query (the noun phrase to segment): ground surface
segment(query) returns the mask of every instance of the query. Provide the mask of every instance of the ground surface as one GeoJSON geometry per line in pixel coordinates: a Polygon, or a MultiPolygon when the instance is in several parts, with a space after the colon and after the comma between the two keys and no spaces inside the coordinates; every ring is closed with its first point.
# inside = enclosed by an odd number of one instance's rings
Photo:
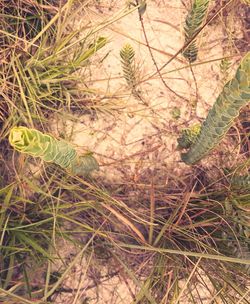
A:
{"type": "MultiPolygon", "coordinates": [[[[171,168],[172,173],[183,172],[187,167],[180,162],[179,153],[176,140],[182,128],[205,118],[209,106],[213,104],[223,84],[223,76],[220,72],[220,60],[225,54],[222,43],[224,35],[221,25],[215,23],[207,27],[199,42],[200,48],[198,64],[193,69],[197,85],[197,92],[194,79],[186,60],[180,55],[169,64],[161,73],[168,88],[164,84],[157,73],[155,76],[156,69],[146,45],[137,10],[128,15],[113,23],[105,31],[101,31],[100,35],[108,37],[110,42],[102,51],[98,53],[89,73],[92,80],[88,84],[89,88],[94,88],[104,96],[99,105],[108,103],[110,107],[117,109],[110,114],[106,107],[104,113],[93,114],[74,117],[74,122],[64,117],[59,118],[57,129],[62,130],[66,125],[66,132],[71,139],[81,150],[88,149],[95,152],[101,167],[101,174],[108,178],[118,181],[126,180],[128,171],[135,178],[148,168],[162,167],[166,169],[171,168]],[[137,99],[130,93],[123,75],[119,52],[125,43],[130,43],[134,48],[138,66],[139,80],[143,82],[138,86],[143,100],[137,99]],[[180,111],[180,118],[175,118],[175,111],[180,111]]],[[[187,11],[181,1],[151,1],[148,5],[146,12],[143,16],[143,21],[150,46],[154,48],[153,55],[159,68],[165,63],[182,47],[184,39],[182,27],[187,11]]],[[[107,2],[101,1],[98,5],[87,8],[78,14],[79,19],[74,26],[82,26],[82,22],[91,22],[93,26],[114,15],[124,7],[125,3],[118,1],[107,2]]]]}
{"type": "MultiPolygon", "coordinates": [[[[181,129],[204,119],[209,107],[213,104],[225,81],[224,76],[220,68],[221,58],[230,54],[230,49],[224,41],[227,29],[221,25],[225,22],[220,19],[206,27],[199,42],[200,49],[197,65],[193,66],[194,77],[184,58],[180,55],[176,58],[162,70],[165,85],[156,72],[156,67],[148,50],[137,10],[135,11],[109,25],[110,26],[96,35],[109,37],[109,43],[103,50],[96,55],[90,70],[86,71],[92,79],[88,81],[88,88],[97,90],[100,100],[98,106],[105,110],[95,113],[91,112],[84,115],[77,113],[71,118],[65,115],[56,116],[53,126],[53,132],[60,135],[62,133],[76,145],[80,151],[89,150],[94,152],[101,166],[97,176],[111,183],[135,183],[151,169],[160,172],[164,171],[164,175],[179,178],[190,169],[181,162],[176,140],[181,129]],[[128,88],[124,78],[119,54],[122,47],[127,41],[131,44],[135,51],[140,83],[138,87],[141,93],[141,99],[135,98],[128,88]],[[109,107],[114,110],[109,112],[109,107]]],[[[149,1],[143,20],[146,34],[158,67],[163,65],[182,47],[184,39],[183,24],[189,5],[188,1],[170,0],[172,1],[149,1]]],[[[136,287],[130,280],[125,281],[121,274],[103,282],[94,282],[84,270],[86,263],[92,263],[84,259],[80,261],[68,276],[63,285],[67,292],[62,292],[54,297],[53,303],[97,303],[110,303],[119,304],[132,302],[136,287]],[[82,287],[79,292],[68,290],[78,288],[80,282],[82,287]]],[[[78,27],[84,24],[97,25],[107,19],[114,18],[119,10],[125,7],[125,1],[96,1],[95,5],[87,6],[79,12],[72,27],[78,27]]],[[[99,276],[104,278],[110,270],[102,265],[95,265],[92,269],[100,272],[99,276]]],[[[199,299],[196,303],[211,303],[211,295],[204,294],[204,298],[199,299]]],[[[70,256],[74,250],[65,246],[67,250],[61,252],[64,257],[70,256]]],[[[234,62],[238,59],[236,55],[231,61],[230,74],[235,70],[234,62]]],[[[230,21],[230,26],[235,29],[240,22],[236,18],[234,22],[230,21]]],[[[239,29],[237,34],[240,39],[242,34],[239,29]]],[[[190,303],[185,298],[181,303],[190,303]]]]}

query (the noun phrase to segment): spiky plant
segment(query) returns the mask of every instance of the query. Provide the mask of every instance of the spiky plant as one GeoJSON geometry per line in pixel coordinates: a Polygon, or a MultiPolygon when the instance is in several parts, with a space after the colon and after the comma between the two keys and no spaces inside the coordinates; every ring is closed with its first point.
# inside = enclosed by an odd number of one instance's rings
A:
{"type": "Polygon", "coordinates": [[[121,62],[122,66],[123,72],[124,77],[128,85],[131,89],[132,91],[135,90],[137,83],[137,79],[135,67],[135,52],[132,46],[128,43],[124,45],[120,51],[121,62]]]}
{"type": "Polygon", "coordinates": [[[190,147],[193,144],[197,137],[200,132],[201,127],[200,124],[196,124],[186,129],[183,129],[181,132],[181,136],[177,139],[178,143],[178,148],[181,149],[186,149],[190,147]]]}
{"type": "Polygon", "coordinates": [[[189,151],[187,153],[183,153],[181,157],[184,162],[189,165],[194,164],[200,160],[216,147],[233,124],[235,119],[239,114],[241,108],[249,102],[250,98],[250,51],[243,59],[237,70],[235,77],[225,85],[221,93],[218,97],[214,105],[208,114],[206,119],[201,127],[201,131],[195,141],[191,146],[189,151]]]}
{"type": "Polygon", "coordinates": [[[231,65],[231,61],[229,59],[225,58],[224,57],[221,61],[220,65],[220,69],[222,76],[222,80],[223,86],[229,79],[229,72],[231,65]]]}
{"type": "Polygon", "coordinates": [[[208,8],[209,2],[209,0],[194,0],[192,7],[187,16],[185,22],[184,30],[185,32],[185,44],[191,42],[188,46],[183,52],[183,56],[191,63],[195,61],[197,58],[198,53],[197,40],[194,36],[198,33],[202,26],[204,22],[208,8]]]}
{"type": "Polygon", "coordinates": [[[47,162],[52,162],[56,164],[69,171],[70,173],[78,175],[88,175],[94,170],[98,169],[98,164],[94,157],[89,153],[82,156],[78,156],[76,150],[69,144],[65,141],[56,139],[48,134],[44,134],[39,131],[35,129],[31,129],[21,126],[12,128],[10,132],[9,139],[10,144],[19,152],[28,154],[34,157],[39,157],[43,160],[47,162]]]}

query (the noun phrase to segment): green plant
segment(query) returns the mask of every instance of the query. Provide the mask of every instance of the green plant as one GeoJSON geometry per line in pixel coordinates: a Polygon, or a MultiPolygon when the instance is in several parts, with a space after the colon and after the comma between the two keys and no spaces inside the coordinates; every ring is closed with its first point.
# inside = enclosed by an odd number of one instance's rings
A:
{"type": "Polygon", "coordinates": [[[89,153],[82,156],[78,156],[76,150],[69,144],[65,141],[61,140],[57,140],[53,137],[47,134],[44,134],[37,130],[21,126],[12,128],[10,132],[9,139],[10,144],[19,152],[28,154],[34,157],[39,157],[43,160],[47,162],[52,162],[60,166],[68,171],[73,174],[86,176],[90,174],[94,170],[98,170],[98,164],[94,157],[89,153]]]}
{"type": "Polygon", "coordinates": [[[239,237],[243,242],[244,243],[249,243],[250,231],[250,212],[249,193],[243,194],[238,194],[234,191],[226,200],[225,202],[228,215],[229,216],[230,216],[234,225],[236,232],[239,237]]]}
{"type": "Polygon", "coordinates": [[[212,150],[213,150],[233,124],[235,119],[239,114],[241,108],[249,102],[250,98],[250,51],[243,59],[237,70],[235,77],[224,86],[223,90],[217,99],[214,105],[208,114],[206,119],[203,124],[200,132],[194,143],[191,146],[188,152],[181,155],[183,161],[188,165],[194,164],[200,160],[212,150]]]}
{"type": "Polygon", "coordinates": [[[124,77],[127,83],[133,94],[136,92],[136,87],[138,82],[136,73],[135,58],[135,52],[133,48],[130,44],[128,44],[128,43],[124,45],[120,51],[121,62],[123,70],[124,77]]]}
{"type": "Polygon", "coordinates": [[[187,47],[183,52],[183,56],[191,63],[195,61],[197,59],[198,49],[197,44],[197,40],[195,37],[201,28],[205,19],[209,4],[209,0],[194,0],[192,7],[187,16],[185,22],[184,30],[185,32],[185,44],[191,43],[187,46],[187,47]]]}
{"type": "Polygon", "coordinates": [[[237,175],[232,177],[231,182],[232,187],[245,189],[250,188],[250,176],[248,173],[247,175],[237,176],[237,175]]]}
{"type": "Polygon", "coordinates": [[[221,61],[220,65],[220,69],[222,76],[222,83],[224,84],[228,81],[229,71],[229,70],[231,66],[231,61],[227,58],[223,58],[221,61]]]}
{"type": "MultiPolygon", "coordinates": [[[[91,161],[83,169],[85,175],[87,166],[98,166],[92,155],[79,156],[71,145],[34,129],[45,130],[51,116],[56,120],[58,116],[79,123],[79,118],[72,110],[77,109],[83,116],[87,109],[98,115],[95,110],[102,98],[88,98],[93,96],[100,97],[100,92],[89,86],[96,78],[89,79],[87,71],[92,71],[91,62],[96,52],[106,44],[106,38],[95,39],[93,35],[120,18],[122,14],[115,19],[101,20],[97,28],[91,23],[82,26],[80,30],[71,31],[71,22],[80,4],[85,10],[92,9],[91,1],[61,1],[56,7],[57,0],[36,1],[26,0],[1,1],[6,5],[11,4],[11,9],[0,12],[5,20],[0,39],[4,38],[4,54],[1,58],[0,84],[2,89],[0,100],[0,303],[37,303],[42,304],[56,302],[55,298],[61,293],[69,295],[68,303],[79,303],[82,293],[94,288],[100,290],[98,285],[105,281],[106,286],[113,275],[121,274],[133,295],[133,304],[198,303],[202,300],[204,287],[214,301],[222,301],[226,304],[239,303],[249,304],[247,285],[249,277],[244,268],[250,263],[249,257],[239,251],[248,246],[249,230],[248,195],[237,195],[234,190],[218,191],[214,180],[214,188],[209,185],[204,173],[196,177],[199,168],[190,169],[192,176],[175,177],[170,170],[159,170],[152,165],[153,171],[149,168],[142,174],[140,169],[130,188],[129,180],[111,182],[101,178],[93,182],[83,179],[77,175],[82,168],[82,161],[91,161]],[[54,162],[73,174],[69,175],[58,167],[49,165],[34,179],[34,166],[26,167],[25,154],[40,157],[45,161],[54,162]],[[18,132],[14,140],[21,155],[10,148],[6,137],[12,127],[23,123],[33,129],[24,128],[24,134],[18,132]],[[65,287],[64,282],[79,265],[84,269],[77,288],[71,285],[65,287]],[[76,246],[66,258],[63,246],[69,242],[76,246]],[[52,266],[54,261],[63,263],[55,276],[52,266]],[[222,232],[226,233],[233,246],[225,246],[222,232]],[[90,281],[88,267],[93,277],[93,285],[84,285],[90,281]],[[226,198],[231,209],[226,213],[226,198]],[[108,266],[106,277],[104,263],[108,266]],[[42,274],[42,280],[37,279],[38,274],[42,274]],[[87,263],[80,264],[87,256],[87,263]],[[33,264],[41,266],[37,271],[33,264]]],[[[121,61],[132,67],[127,69],[127,84],[135,96],[138,83],[134,50],[130,45],[121,61]]],[[[180,146],[187,148],[194,143],[198,132],[199,126],[183,131],[180,146]]],[[[141,18],[146,8],[146,0],[135,1],[141,18]]],[[[176,106],[171,114],[174,119],[179,119],[180,113],[176,106]]],[[[126,165],[121,169],[127,174],[131,174],[126,165]]],[[[139,115],[148,119],[148,114],[140,111],[139,115]]],[[[103,1],[93,1],[100,5],[103,1]]],[[[114,170],[111,165],[107,170],[114,170]]]]}
{"type": "Polygon", "coordinates": [[[190,146],[194,143],[197,138],[197,137],[200,132],[201,126],[200,124],[196,124],[186,129],[184,129],[181,131],[181,135],[177,140],[178,144],[178,148],[181,149],[185,149],[190,148],[190,146]]]}
{"type": "Polygon", "coordinates": [[[77,90],[76,84],[78,79],[77,71],[88,64],[91,57],[100,49],[108,43],[106,37],[100,37],[93,41],[88,45],[79,43],[75,49],[73,56],[67,51],[70,43],[74,40],[76,33],[72,33],[67,35],[60,40],[57,45],[48,46],[42,44],[40,48],[31,56],[21,61],[17,58],[13,58],[12,71],[13,69],[13,83],[20,87],[20,96],[24,103],[29,117],[39,116],[42,117],[42,111],[51,110],[65,106],[70,93],[70,102],[71,106],[77,105],[77,101],[80,90],[77,90]]]}
{"type": "Polygon", "coordinates": [[[41,125],[46,121],[48,113],[62,108],[77,109],[85,107],[84,98],[86,91],[94,94],[94,90],[89,90],[77,85],[83,82],[84,74],[78,70],[90,64],[90,58],[107,43],[107,38],[95,36],[83,29],[79,30],[69,31],[67,25],[72,20],[67,11],[71,10],[74,1],[66,1],[62,8],[57,0],[39,1],[20,0],[17,5],[16,1],[0,1],[1,19],[0,28],[1,32],[0,43],[4,46],[1,50],[0,73],[0,85],[2,89],[0,96],[0,119],[3,123],[0,135],[6,136],[10,128],[18,123],[29,124],[32,128],[38,121],[41,125]],[[81,31],[81,38],[78,37],[81,31]]]}

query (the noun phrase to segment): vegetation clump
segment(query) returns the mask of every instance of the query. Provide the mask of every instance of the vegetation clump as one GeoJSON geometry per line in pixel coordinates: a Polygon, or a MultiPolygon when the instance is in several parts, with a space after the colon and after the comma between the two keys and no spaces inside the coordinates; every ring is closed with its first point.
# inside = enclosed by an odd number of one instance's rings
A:
{"type": "MultiPolygon", "coordinates": [[[[159,40],[158,31],[153,31],[154,38],[146,33],[157,22],[177,30],[180,22],[175,16],[176,24],[155,18],[154,6],[160,5],[165,1],[116,1],[0,0],[0,155],[0,303],[12,304],[86,303],[104,303],[99,293],[104,285],[105,292],[112,287],[115,277],[129,289],[124,301],[141,304],[184,304],[204,302],[204,288],[210,303],[249,304],[249,264],[250,203],[249,182],[249,119],[247,113],[242,124],[239,112],[248,103],[250,95],[250,54],[229,49],[230,57],[219,54],[211,58],[208,50],[204,58],[198,41],[201,30],[207,28],[206,21],[210,0],[194,0],[185,22],[185,47],[170,53],[177,46],[167,42],[166,49],[159,49],[154,43],[159,40]],[[189,67],[197,80],[197,106],[200,100],[199,84],[206,82],[207,90],[211,80],[200,74],[199,69],[218,71],[220,67],[226,78],[239,57],[243,58],[234,77],[228,82],[218,80],[218,85],[226,84],[202,126],[190,122],[191,127],[183,130],[175,150],[177,131],[190,120],[200,121],[200,117],[188,116],[189,99],[181,96],[184,86],[175,92],[171,85],[186,80],[188,95],[191,90],[189,67]],[[218,145],[237,117],[237,122],[229,137],[236,148],[228,148],[233,162],[223,158],[229,151],[220,151],[214,160],[205,164],[197,163],[218,145]],[[140,65],[149,58],[151,67],[157,71],[152,75],[143,72],[136,60],[143,53],[140,65]],[[133,41],[122,46],[112,37],[115,33],[133,41]],[[126,33],[117,27],[123,18],[132,26],[126,33]],[[80,153],[92,146],[101,168],[96,175],[90,173],[100,167],[92,153],[80,153]],[[106,151],[102,146],[105,135],[118,145],[116,151],[109,140],[106,151]],[[198,164],[192,167],[184,166],[179,157],[179,149],[189,149],[181,158],[187,164],[198,164]],[[137,26],[143,32],[144,42],[132,32],[137,26]],[[170,58],[161,69],[158,65],[165,57],[156,57],[156,53],[170,58]],[[131,123],[127,142],[124,126],[131,123]],[[115,126],[121,136],[117,139],[110,124],[115,126]],[[163,69],[172,62],[171,70],[163,74],[163,69]],[[118,71],[110,71],[116,62],[118,71]],[[84,133],[77,133],[79,124],[84,133]],[[74,127],[78,137],[76,141],[73,132],[74,127]],[[122,151],[122,157],[118,157],[117,150],[122,151]],[[197,60],[198,49],[200,61],[190,65],[197,60]],[[78,284],[70,284],[75,277],[78,284]],[[125,80],[128,85],[125,91],[123,84],[125,80]],[[108,84],[104,90],[100,83],[108,84]],[[144,102],[139,104],[134,97],[144,102]],[[182,55],[189,61],[187,65],[182,55]]],[[[240,5],[234,1],[231,7],[222,1],[221,8],[211,19],[219,22],[218,27],[226,28],[224,9],[240,5]]],[[[120,289],[115,286],[116,290],[108,295],[109,304],[116,304],[124,298],[123,293],[113,297],[120,289]]],[[[178,1],[178,11],[186,12],[185,1],[178,1]]],[[[164,8],[174,13],[177,9],[164,3],[164,8]]],[[[233,31],[223,38],[234,41],[233,31]]],[[[212,48],[203,40],[204,48],[212,48]]]]}
{"type": "Polygon", "coordinates": [[[10,130],[9,141],[10,143],[17,151],[31,155],[34,157],[39,157],[47,162],[52,162],[68,170],[70,173],[84,176],[88,176],[93,170],[97,170],[99,168],[96,159],[89,153],[82,156],[78,156],[76,150],[69,144],[65,141],[56,139],[48,134],[44,134],[37,130],[24,127],[20,126],[21,127],[15,127],[10,130]]]}
{"type": "Polygon", "coordinates": [[[250,99],[250,51],[243,59],[237,70],[235,77],[226,84],[221,92],[212,108],[209,112],[202,126],[199,134],[187,153],[182,153],[182,159],[187,165],[195,164],[205,156],[218,145],[233,124],[240,111],[243,106],[247,105],[250,99]]]}

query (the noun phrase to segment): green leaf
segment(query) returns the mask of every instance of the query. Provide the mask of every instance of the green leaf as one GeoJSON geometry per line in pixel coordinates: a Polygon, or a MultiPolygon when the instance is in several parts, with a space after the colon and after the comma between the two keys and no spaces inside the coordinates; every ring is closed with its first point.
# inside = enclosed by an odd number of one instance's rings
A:
{"type": "Polygon", "coordinates": [[[90,174],[94,170],[98,169],[98,163],[92,155],[84,156],[78,156],[77,152],[70,144],[65,141],[56,139],[50,135],[41,133],[41,132],[35,129],[31,129],[21,126],[12,128],[10,132],[9,139],[10,144],[18,151],[22,153],[25,153],[34,157],[39,157],[43,160],[47,162],[52,162],[60,166],[65,169],[67,169],[70,173],[85,176],[90,174]]]}
{"type": "Polygon", "coordinates": [[[31,236],[27,236],[25,233],[21,232],[14,231],[16,232],[13,232],[18,239],[26,245],[34,249],[34,250],[50,260],[52,260],[52,257],[48,254],[46,250],[41,247],[31,236]]]}
{"type": "Polygon", "coordinates": [[[182,160],[187,164],[195,164],[205,156],[219,144],[232,125],[236,117],[239,115],[240,109],[250,101],[250,53],[249,51],[243,59],[236,73],[235,77],[224,86],[223,90],[217,99],[213,107],[209,112],[206,119],[202,125],[200,133],[188,152],[182,154],[182,160]]]}

